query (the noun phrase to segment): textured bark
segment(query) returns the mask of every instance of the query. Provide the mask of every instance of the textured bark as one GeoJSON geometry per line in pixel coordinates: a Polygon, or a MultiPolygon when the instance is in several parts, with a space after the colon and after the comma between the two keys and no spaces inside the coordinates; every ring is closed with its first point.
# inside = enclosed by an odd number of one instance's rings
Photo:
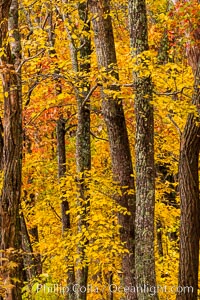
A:
{"type": "MultiPolygon", "coordinates": [[[[84,227],[88,229],[88,225],[85,219],[89,212],[90,207],[89,196],[89,192],[87,184],[84,178],[88,177],[87,171],[90,171],[91,167],[91,160],[90,137],[90,103],[89,99],[85,104],[84,100],[88,94],[90,89],[90,86],[87,79],[83,80],[80,87],[75,90],[77,103],[78,113],[78,120],[76,136],[76,156],[77,178],[78,206],[82,208],[81,218],[79,219],[78,230],[80,233],[84,227]]],[[[80,54],[80,58],[79,71],[84,73],[86,77],[90,71],[90,65],[91,43],[90,39],[83,35],[80,39],[81,45],[80,54]]],[[[90,30],[90,24],[88,18],[87,0],[84,2],[78,4],[79,17],[84,22],[84,26],[83,31],[89,34],[90,30]]],[[[87,287],[88,277],[88,266],[86,265],[77,271],[76,276],[76,282],[81,286],[87,287]]],[[[78,251],[80,256],[80,262],[84,262],[86,259],[85,249],[90,241],[85,238],[85,243],[80,243],[78,247],[78,251]]],[[[88,294],[79,292],[77,299],[80,300],[86,300],[88,294]]]]}
{"type": "MultiPolygon", "coordinates": [[[[35,277],[39,276],[42,272],[42,266],[40,256],[40,254],[34,254],[28,230],[27,228],[25,219],[23,213],[21,213],[21,220],[20,224],[21,224],[22,244],[22,248],[24,252],[23,257],[23,281],[29,283],[35,277]]],[[[36,236],[36,232],[38,235],[37,227],[35,227],[34,237],[36,236]]],[[[32,235],[33,230],[30,234],[32,235]]],[[[37,240],[38,242],[38,238],[37,236],[37,240]]]]}
{"type": "MultiPolygon", "coordinates": [[[[181,203],[180,235],[180,249],[179,272],[179,277],[178,286],[183,288],[187,286],[191,288],[185,292],[181,291],[177,295],[177,300],[196,300],[198,297],[198,279],[199,257],[200,218],[199,180],[198,167],[199,162],[200,140],[200,127],[197,123],[198,119],[192,114],[189,114],[184,130],[181,137],[180,147],[179,170],[179,187],[181,203]]],[[[200,53],[199,49],[200,35],[200,26],[192,23],[190,25],[190,30],[189,34],[187,33],[188,42],[187,47],[187,51],[188,61],[193,70],[195,81],[192,102],[196,107],[200,114],[200,53]]]]}
{"type": "Polygon", "coordinates": [[[21,193],[21,170],[22,148],[22,128],[21,115],[22,111],[21,104],[21,80],[20,73],[16,74],[15,69],[18,65],[20,60],[20,41],[18,27],[18,2],[13,0],[11,5],[11,1],[1,1],[0,10],[0,47],[5,48],[5,55],[1,59],[1,64],[3,71],[1,75],[2,79],[4,95],[4,115],[3,119],[4,133],[3,164],[3,168],[4,176],[0,202],[1,228],[1,250],[5,251],[0,253],[4,258],[6,255],[9,261],[13,261],[18,264],[15,268],[11,268],[6,265],[6,261],[2,261],[3,267],[1,270],[1,275],[2,277],[6,288],[5,295],[5,300],[21,300],[22,270],[22,260],[19,251],[21,248],[20,222],[19,209],[21,193]],[[7,38],[8,28],[8,15],[9,17],[9,28],[13,30],[11,43],[5,43],[7,38]],[[12,284],[14,288],[10,287],[6,286],[8,284],[12,284]],[[12,278],[16,278],[20,281],[15,282],[12,278]]]}
{"type": "Polygon", "coordinates": [[[0,170],[4,169],[3,168],[3,127],[2,120],[0,117],[0,170]]]}
{"type": "MultiPolygon", "coordinates": [[[[89,100],[84,104],[84,100],[88,94],[90,89],[90,86],[86,78],[81,84],[80,89],[78,88],[75,90],[77,102],[78,112],[78,120],[76,140],[76,154],[77,172],[83,172],[91,169],[91,161],[90,138],[90,109],[89,100]]],[[[85,77],[89,74],[90,70],[90,63],[91,45],[90,41],[87,37],[83,36],[80,40],[82,46],[80,50],[80,58],[79,71],[84,73],[85,77]]],[[[86,3],[81,3],[78,7],[80,19],[83,21],[85,20],[85,27],[82,29],[89,34],[90,26],[87,15],[88,14],[87,10],[86,3]]]]}
{"type": "MultiPolygon", "coordinates": [[[[27,227],[25,218],[23,212],[21,214],[21,222],[22,244],[22,248],[24,252],[23,260],[24,268],[25,268],[24,273],[24,277],[26,277],[26,281],[31,282],[31,279],[42,274],[42,266],[41,257],[39,253],[34,253],[30,238],[31,235],[35,244],[39,242],[39,240],[38,227],[36,226],[28,230],[27,227]]],[[[35,205],[35,194],[33,193],[28,194],[26,190],[23,190],[24,194],[23,201],[25,202],[28,209],[32,209],[35,205]]],[[[31,141],[28,136],[24,134],[23,137],[24,146],[29,154],[32,153],[31,145],[31,141]]],[[[28,181],[31,185],[32,181],[32,180],[31,176],[28,179],[28,181]]],[[[25,152],[24,150],[23,157],[24,159],[25,157],[25,152]]]]}
{"type": "MultiPolygon", "coordinates": [[[[79,17],[84,24],[83,29],[83,33],[80,37],[80,48],[78,52],[70,32],[66,29],[70,43],[70,52],[73,70],[74,72],[83,74],[83,78],[79,86],[75,86],[74,89],[77,105],[78,122],[76,136],[76,159],[77,181],[77,207],[81,209],[82,212],[78,222],[78,232],[82,232],[83,228],[88,227],[85,217],[89,212],[90,203],[89,202],[89,194],[88,187],[85,180],[91,168],[90,130],[90,100],[88,99],[85,104],[85,100],[90,90],[90,85],[88,82],[87,77],[90,70],[90,65],[91,43],[89,35],[90,31],[90,23],[88,17],[88,10],[87,1],[77,2],[79,17]]],[[[78,269],[75,275],[76,283],[87,288],[88,272],[88,266],[85,265],[86,257],[85,250],[89,242],[84,236],[76,249],[79,254],[79,258],[76,263],[84,266],[78,269]]],[[[79,291],[76,296],[78,300],[86,300],[87,294],[79,291]]],[[[63,17],[66,22],[72,23],[69,15],[63,14],[63,17]]],[[[68,0],[63,0],[63,3],[68,3],[68,0]]]]}
{"type": "MultiPolygon", "coordinates": [[[[94,33],[95,44],[99,70],[105,68],[104,84],[108,90],[113,91],[113,95],[107,95],[103,87],[101,88],[102,98],[102,110],[108,133],[114,180],[118,182],[121,187],[122,195],[118,197],[117,201],[121,206],[126,208],[131,214],[125,216],[121,214],[119,216],[119,223],[121,226],[121,241],[125,243],[129,253],[124,255],[122,259],[122,284],[126,287],[135,286],[134,274],[134,227],[135,205],[135,196],[127,193],[129,189],[134,189],[134,181],[132,176],[133,172],[130,150],[126,125],[122,102],[122,99],[118,96],[114,98],[114,92],[120,92],[120,88],[117,84],[119,77],[117,70],[117,63],[111,17],[109,16],[110,8],[110,2],[103,0],[96,1],[90,0],[89,4],[92,15],[95,16],[92,21],[94,33]],[[114,84],[110,84],[106,78],[108,73],[112,75],[114,84]]],[[[136,294],[127,292],[127,299],[136,299],[136,294]]]]}
{"type": "MultiPolygon", "coordinates": [[[[58,171],[59,179],[61,179],[66,176],[66,155],[65,138],[65,134],[66,132],[65,127],[65,123],[66,121],[61,116],[57,122],[57,141],[58,163],[58,171]]],[[[62,200],[61,205],[62,226],[62,230],[63,236],[70,228],[70,214],[66,214],[67,211],[69,211],[69,204],[66,198],[65,193],[66,193],[65,189],[60,193],[64,192],[63,193],[61,200],[62,200]]],[[[72,287],[75,281],[74,270],[73,264],[70,262],[68,258],[66,258],[68,266],[67,277],[67,286],[69,287],[68,300],[73,300],[75,296],[74,295],[74,291],[73,293],[72,287]]]]}
{"type": "MultiPolygon", "coordinates": [[[[66,156],[65,137],[65,121],[61,116],[57,122],[57,142],[58,162],[58,174],[60,179],[66,176],[66,156]]],[[[66,200],[64,196],[61,205],[62,225],[62,229],[63,233],[68,229],[70,228],[70,219],[69,214],[66,214],[66,211],[69,211],[69,205],[67,199],[66,200]]]]}
{"type": "MultiPolygon", "coordinates": [[[[134,75],[135,97],[136,131],[135,145],[136,159],[136,216],[135,241],[136,245],[135,252],[136,283],[138,287],[143,287],[145,285],[156,288],[155,266],[154,249],[154,219],[155,197],[155,179],[154,156],[154,128],[153,107],[151,103],[152,99],[152,86],[151,77],[140,77],[139,73],[135,71],[134,75]]],[[[130,40],[131,38],[132,56],[135,57],[148,49],[148,34],[146,8],[145,0],[129,0],[130,40]]],[[[138,300],[157,299],[157,294],[153,295],[149,293],[144,293],[142,289],[138,288],[138,300]]],[[[136,63],[140,63],[138,59],[136,63]]]]}
{"type": "MultiPolygon", "coordinates": [[[[200,146],[200,128],[197,123],[197,120],[193,114],[189,114],[181,140],[179,166],[179,186],[181,202],[181,214],[180,237],[180,250],[179,273],[179,279],[178,286],[183,287],[187,286],[192,287],[190,290],[185,293],[182,291],[177,296],[177,300],[197,300],[198,282],[199,250],[200,219],[200,210],[199,187],[198,165],[200,146]]],[[[199,111],[200,101],[200,59],[197,67],[193,97],[192,101],[199,111]]]]}

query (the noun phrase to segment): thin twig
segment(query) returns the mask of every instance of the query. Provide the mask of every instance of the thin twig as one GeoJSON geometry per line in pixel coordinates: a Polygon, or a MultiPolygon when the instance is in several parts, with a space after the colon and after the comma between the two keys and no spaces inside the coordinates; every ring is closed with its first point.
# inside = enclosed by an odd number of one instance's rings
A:
{"type": "Polygon", "coordinates": [[[93,133],[90,131],[90,133],[94,138],[108,142],[110,141],[107,139],[101,138],[97,136],[93,133]]]}
{"type": "Polygon", "coordinates": [[[16,71],[18,73],[21,69],[22,67],[26,62],[35,58],[41,54],[46,50],[44,49],[42,49],[42,50],[33,56],[27,58],[23,60],[22,61],[18,67],[16,71]]]}
{"type": "Polygon", "coordinates": [[[182,135],[182,133],[179,127],[175,121],[174,121],[173,117],[169,114],[167,115],[170,120],[173,124],[177,130],[180,136],[182,135]]]}
{"type": "Polygon", "coordinates": [[[83,108],[89,99],[92,94],[96,89],[99,85],[98,82],[97,84],[93,86],[83,101],[82,104],[81,108],[83,108]]]}
{"type": "Polygon", "coordinates": [[[41,27],[42,29],[43,31],[45,27],[48,19],[50,15],[50,13],[47,13],[47,14],[43,23],[41,27]]]}
{"type": "Polygon", "coordinates": [[[120,86],[125,87],[134,87],[134,84],[132,83],[128,83],[130,84],[123,84],[120,86]]]}
{"type": "Polygon", "coordinates": [[[58,214],[55,209],[51,204],[52,203],[48,202],[49,205],[52,210],[56,216],[61,222],[62,220],[62,219],[58,214]]]}
{"type": "MultiPolygon", "coordinates": [[[[41,116],[43,112],[44,112],[49,109],[56,108],[58,108],[66,106],[71,106],[74,104],[69,104],[70,103],[66,104],[60,104],[51,106],[47,108],[42,109],[40,112],[31,119],[29,121],[24,127],[26,127],[41,116]]],[[[75,112],[72,116],[76,115],[76,114],[75,112]]]]}
{"type": "Polygon", "coordinates": [[[182,89],[174,92],[169,92],[159,93],[155,91],[153,91],[153,93],[159,96],[174,96],[178,94],[182,94],[184,89],[192,89],[189,87],[183,87],[182,89]]]}

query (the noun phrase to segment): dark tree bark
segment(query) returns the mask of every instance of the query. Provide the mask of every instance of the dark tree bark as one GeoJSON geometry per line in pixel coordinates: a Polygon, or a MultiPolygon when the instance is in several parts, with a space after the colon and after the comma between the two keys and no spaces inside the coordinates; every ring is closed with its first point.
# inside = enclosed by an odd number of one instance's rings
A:
{"type": "MultiPolygon", "coordinates": [[[[67,169],[66,168],[66,150],[65,141],[66,127],[65,129],[66,120],[61,113],[57,122],[57,126],[56,130],[57,138],[57,145],[58,167],[58,175],[60,183],[61,183],[62,178],[65,178],[67,169]]],[[[71,227],[70,221],[69,206],[68,200],[66,196],[66,191],[65,187],[61,185],[61,211],[62,231],[63,238],[67,232],[71,227]]],[[[47,3],[48,17],[48,22],[49,28],[48,32],[49,40],[49,44],[53,49],[49,50],[49,54],[58,57],[54,48],[55,44],[55,31],[54,33],[55,28],[53,22],[53,8],[51,3],[47,3]]],[[[69,294],[65,295],[65,299],[70,300],[75,300],[75,295],[72,289],[75,279],[74,266],[71,258],[66,257],[67,271],[67,285],[69,288],[69,294]]],[[[58,95],[62,93],[62,86],[59,78],[55,78],[55,94],[58,95]]],[[[56,63],[54,71],[55,77],[60,73],[60,69],[56,63]]]]}
{"type": "Polygon", "coordinates": [[[17,0],[11,1],[1,1],[0,10],[0,47],[4,47],[5,55],[1,57],[1,63],[2,71],[1,76],[3,85],[4,99],[4,115],[3,119],[4,133],[3,164],[3,168],[4,176],[0,202],[1,228],[1,248],[4,252],[0,253],[3,258],[7,256],[10,262],[13,261],[17,264],[16,267],[11,268],[3,261],[3,267],[1,271],[1,275],[3,279],[6,288],[5,295],[5,300],[21,300],[22,272],[22,260],[19,251],[21,248],[20,220],[19,211],[21,192],[21,170],[22,148],[22,123],[21,84],[21,77],[19,72],[17,75],[15,67],[19,67],[20,57],[20,40],[18,28],[18,4],[17,0]],[[8,31],[8,17],[9,19],[9,27],[13,30],[12,35],[12,42],[6,43],[8,31]],[[20,280],[15,282],[14,278],[20,280]],[[10,284],[14,287],[6,286],[10,284]]]}
{"type": "MultiPolygon", "coordinates": [[[[66,129],[65,131],[65,126],[66,120],[64,119],[62,113],[57,121],[56,136],[57,134],[57,146],[58,168],[58,174],[59,180],[66,176],[66,156],[65,137],[66,129]]],[[[51,4],[52,3],[46,3],[48,14],[48,18],[47,22],[49,27],[48,30],[48,38],[49,46],[52,48],[48,51],[50,55],[54,55],[57,59],[57,55],[54,47],[55,45],[55,34],[54,30],[55,30],[53,22],[53,8],[51,4]]],[[[65,191],[63,190],[62,200],[61,205],[61,211],[62,229],[62,233],[64,234],[66,230],[70,228],[70,215],[65,213],[69,210],[69,205],[67,200],[65,196],[64,197],[65,191]]],[[[62,93],[62,87],[61,83],[59,79],[55,79],[55,94],[58,95],[62,93]]],[[[60,71],[56,64],[54,71],[55,75],[59,74],[60,71]]]]}
{"type": "MultiPolygon", "coordinates": [[[[153,107],[151,103],[152,99],[152,84],[150,76],[145,77],[141,77],[139,72],[134,72],[135,100],[136,128],[136,138],[135,143],[136,151],[136,219],[135,221],[136,227],[135,231],[136,233],[135,244],[136,242],[135,255],[136,281],[138,287],[146,285],[156,287],[155,267],[154,248],[154,219],[155,197],[155,178],[154,155],[154,128],[153,107]]],[[[132,56],[136,57],[137,65],[141,59],[137,59],[137,55],[139,55],[148,49],[148,34],[146,8],[145,0],[129,0],[130,39],[131,39],[132,56]]],[[[157,294],[152,296],[150,293],[145,293],[139,289],[138,294],[138,299],[157,299],[157,294]]]]}
{"type": "MultiPolygon", "coordinates": [[[[23,213],[21,213],[20,223],[21,227],[22,240],[23,258],[23,281],[28,283],[29,284],[33,278],[38,277],[41,273],[42,275],[42,265],[41,261],[40,254],[35,254],[32,246],[29,233],[27,228],[25,219],[23,213]]],[[[38,243],[38,231],[36,226],[32,231],[31,229],[31,233],[38,243]]]]}
{"type": "MultiPolygon", "coordinates": [[[[25,219],[23,211],[21,213],[21,224],[22,244],[22,248],[24,252],[23,260],[24,268],[24,281],[32,282],[31,281],[31,279],[42,274],[42,265],[40,253],[34,253],[32,245],[30,238],[31,235],[35,243],[38,243],[39,241],[38,227],[36,226],[28,230],[26,222],[29,221],[25,219]]],[[[23,200],[26,204],[27,208],[30,209],[34,207],[35,205],[35,194],[33,193],[28,194],[26,190],[24,190],[24,195],[23,200]]],[[[24,147],[29,154],[32,153],[31,144],[31,142],[28,136],[24,133],[23,132],[23,137],[24,147]]],[[[31,185],[32,181],[31,175],[28,179],[28,181],[31,185]]],[[[26,154],[24,150],[23,155],[24,159],[26,154]]]]}
{"type": "MultiPolygon", "coordinates": [[[[86,217],[89,213],[90,206],[89,197],[89,191],[88,186],[85,179],[89,176],[88,170],[89,172],[91,170],[90,127],[90,101],[84,101],[88,94],[90,90],[90,85],[88,81],[87,77],[90,71],[90,63],[91,45],[90,36],[89,38],[84,34],[87,33],[89,37],[90,28],[90,23],[88,18],[88,14],[87,1],[78,4],[78,10],[80,19],[84,22],[83,34],[80,38],[80,61],[78,71],[83,72],[86,78],[81,82],[80,87],[75,89],[76,98],[77,102],[78,116],[78,120],[76,136],[76,156],[77,178],[78,204],[82,209],[81,218],[79,219],[78,230],[80,232],[82,232],[83,228],[88,228],[88,224],[86,220],[85,221],[86,217]]],[[[76,280],[80,286],[84,286],[87,287],[88,277],[88,266],[86,263],[86,258],[85,250],[90,241],[83,236],[83,241],[81,241],[78,247],[78,251],[80,256],[80,262],[85,262],[83,267],[77,271],[76,276],[76,280]]],[[[79,292],[77,299],[80,300],[86,300],[88,294],[79,292]]]]}
{"type": "MultiPolygon", "coordinates": [[[[199,48],[200,38],[200,25],[191,23],[187,37],[188,38],[187,51],[188,61],[193,71],[195,81],[192,102],[196,107],[198,112],[198,118],[194,116],[194,114],[189,113],[184,130],[181,136],[180,146],[179,169],[179,187],[181,203],[180,234],[180,248],[179,271],[179,278],[178,285],[180,289],[177,295],[177,300],[196,300],[198,297],[198,280],[199,258],[200,217],[199,181],[198,167],[199,163],[200,139],[200,128],[199,124],[200,104],[200,52],[199,48]],[[184,287],[190,287],[184,292],[184,287]]],[[[196,2],[200,4],[199,0],[196,2]]]]}
{"type": "Polygon", "coordinates": [[[160,219],[156,221],[156,225],[157,237],[157,242],[158,252],[160,257],[163,257],[163,241],[162,234],[163,236],[162,231],[162,224],[160,219]]]}
{"type": "MultiPolygon", "coordinates": [[[[181,202],[180,239],[180,250],[179,273],[179,279],[178,286],[183,288],[187,286],[191,288],[185,292],[180,288],[180,292],[177,296],[177,300],[197,300],[198,284],[199,251],[200,218],[199,180],[198,169],[200,145],[200,127],[197,123],[197,119],[193,114],[189,114],[181,139],[179,166],[179,186],[181,202]]],[[[199,114],[200,98],[200,59],[197,65],[197,67],[195,78],[194,92],[192,102],[197,107],[199,114]]]]}
{"type": "MultiPolygon", "coordinates": [[[[117,201],[122,207],[126,208],[130,215],[119,214],[119,223],[121,226],[121,241],[124,242],[130,254],[124,254],[122,261],[122,284],[125,286],[135,286],[134,249],[134,228],[135,206],[135,195],[127,193],[129,189],[134,189],[133,171],[130,150],[126,125],[122,102],[122,99],[117,95],[120,91],[119,84],[118,86],[119,75],[117,71],[117,63],[112,25],[112,21],[110,15],[110,1],[101,0],[97,1],[90,0],[89,4],[91,12],[94,17],[92,21],[94,33],[95,44],[99,70],[105,67],[104,79],[104,83],[107,89],[111,91],[109,97],[106,93],[106,90],[102,87],[101,91],[102,97],[102,110],[108,133],[114,181],[119,182],[122,192],[122,196],[117,195],[117,201]],[[113,80],[112,85],[107,78],[108,73],[112,75],[113,80]]],[[[136,299],[136,295],[132,293],[127,293],[127,299],[136,299]]]]}
{"type": "Polygon", "coordinates": [[[3,168],[3,127],[2,120],[0,117],[0,170],[4,169],[3,168]]]}
{"type": "MultiPolygon", "coordinates": [[[[57,122],[57,141],[58,163],[58,173],[60,181],[63,177],[67,176],[66,175],[66,154],[65,139],[65,135],[66,131],[65,126],[66,121],[61,116],[57,122]]],[[[62,230],[63,236],[70,228],[70,214],[66,212],[70,211],[69,210],[69,204],[66,198],[65,194],[66,192],[64,186],[62,191],[61,189],[61,201],[62,199],[61,206],[62,230]]],[[[69,258],[66,258],[67,262],[68,269],[67,274],[67,287],[68,285],[70,291],[68,294],[68,300],[72,300],[76,298],[75,297],[72,287],[75,281],[74,271],[74,267],[72,263],[69,258]]]]}
{"type": "MultiPolygon", "coordinates": [[[[65,126],[65,122],[66,122],[61,116],[57,122],[57,141],[58,161],[58,171],[59,179],[60,179],[66,176],[66,156],[65,137],[65,131],[66,133],[65,126]]],[[[70,219],[69,214],[66,214],[67,211],[69,211],[69,205],[67,199],[63,198],[61,205],[62,225],[62,231],[63,233],[68,229],[70,228],[70,219]]]]}

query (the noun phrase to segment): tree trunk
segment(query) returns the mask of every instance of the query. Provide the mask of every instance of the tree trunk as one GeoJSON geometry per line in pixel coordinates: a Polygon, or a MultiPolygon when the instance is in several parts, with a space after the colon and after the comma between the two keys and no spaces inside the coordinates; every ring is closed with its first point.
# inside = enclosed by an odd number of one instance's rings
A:
{"type": "MultiPolygon", "coordinates": [[[[30,236],[32,236],[35,244],[39,242],[38,226],[36,225],[32,228],[28,230],[26,222],[30,221],[25,219],[23,211],[21,213],[21,223],[22,243],[22,248],[24,252],[23,262],[25,270],[24,271],[24,277],[26,277],[26,281],[31,282],[31,279],[42,274],[42,265],[40,253],[34,253],[30,238],[30,236]]],[[[34,207],[35,205],[35,194],[33,193],[28,194],[26,190],[24,190],[24,195],[23,200],[27,206],[28,210],[34,207]]],[[[23,154],[23,158],[25,159],[26,154],[26,150],[29,154],[32,153],[31,145],[31,141],[29,137],[24,133],[23,139],[24,143],[24,146],[25,150],[23,154]]],[[[30,183],[31,185],[32,181],[31,175],[28,179],[29,185],[30,183]]]]}
{"type": "MultiPolygon", "coordinates": [[[[181,202],[180,247],[179,276],[178,286],[181,287],[177,296],[177,300],[197,300],[198,284],[199,249],[200,219],[200,210],[199,187],[199,183],[198,166],[200,146],[200,128],[193,114],[189,114],[184,131],[181,137],[179,168],[179,186],[181,202]],[[184,287],[190,287],[189,289],[184,292],[184,287]]],[[[195,77],[195,81],[194,92],[192,102],[197,107],[199,114],[200,98],[200,60],[199,60],[195,77]]]]}
{"type": "MultiPolygon", "coordinates": [[[[65,137],[65,121],[61,116],[57,122],[57,142],[58,162],[58,171],[59,179],[60,179],[66,176],[66,156],[65,137]]],[[[63,197],[61,205],[62,225],[62,229],[63,235],[65,231],[70,228],[70,219],[69,214],[66,214],[67,211],[69,211],[69,205],[67,199],[66,199],[63,197]]]]}
{"type": "Polygon", "coordinates": [[[163,244],[162,229],[162,223],[160,219],[158,219],[156,223],[157,240],[158,253],[160,257],[163,257],[164,253],[163,252],[163,244]]]}
{"type": "Polygon", "coordinates": [[[3,170],[3,126],[1,116],[0,119],[0,170],[3,170]]]}
{"type": "MultiPolygon", "coordinates": [[[[65,123],[66,121],[61,116],[57,122],[57,141],[58,163],[58,173],[60,181],[63,177],[67,176],[66,175],[66,157],[65,136],[65,123]]],[[[62,226],[62,230],[63,236],[70,228],[70,214],[65,213],[69,211],[69,204],[67,200],[65,195],[66,193],[65,188],[60,192],[63,193],[62,198],[61,206],[62,226]]],[[[68,300],[74,300],[75,298],[74,291],[73,293],[72,287],[75,281],[74,271],[74,267],[72,261],[71,262],[69,258],[66,258],[67,262],[67,286],[69,287],[68,300]]]]}
{"type": "MultiPolygon", "coordinates": [[[[200,133],[199,118],[190,113],[188,116],[184,130],[181,137],[180,146],[179,169],[179,187],[181,203],[180,234],[180,248],[179,271],[179,279],[178,283],[179,289],[177,295],[177,300],[196,300],[198,297],[198,279],[199,257],[200,218],[199,180],[198,168],[199,162],[200,140],[200,133]]],[[[188,57],[188,61],[192,68],[195,81],[192,102],[196,107],[199,115],[200,113],[200,53],[199,49],[200,35],[200,26],[192,23],[190,23],[189,33],[187,31],[187,38],[188,40],[186,52],[188,57]]]]}
{"type": "MultiPolygon", "coordinates": [[[[78,120],[76,136],[76,156],[77,178],[78,204],[82,209],[81,217],[79,220],[78,228],[78,232],[82,232],[84,228],[88,229],[88,224],[86,220],[85,222],[86,217],[89,213],[90,206],[89,197],[89,192],[87,184],[85,179],[90,175],[86,173],[91,170],[91,160],[90,137],[90,101],[84,102],[84,100],[87,96],[89,92],[90,88],[90,84],[88,83],[87,76],[90,71],[90,65],[91,43],[90,39],[85,35],[85,31],[88,35],[90,31],[90,23],[88,17],[87,1],[78,4],[78,10],[80,19],[84,22],[83,35],[80,39],[81,44],[80,55],[80,60],[79,71],[84,73],[87,79],[82,81],[80,85],[80,89],[77,88],[75,92],[76,96],[78,112],[78,120]]],[[[83,262],[84,266],[76,272],[76,279],[77,283],[81,286],[87,287],[88,277],[88,266],[86,260],[85,248],[89,244],[89,240],[83,236],[83,241],[81,241],[78,247],[78,251],[80,256],[80,262],[83,262]]],[[[86,300],[88,294],[79,292],[79,294],[77,297],[78,300],[86,300]]]]}
{"type": "Polygon", "coordinates": [[[20,73],[16,73],[15,67],[19,66],[20,58],[20,40],[18,28],[18,4],[17,0],[13,0],[11,5],[11,1],[1,1],[0,10],[0,47],[3,47],[5,54],[1,58],[2,78],[4,97],[4,116],[3,120],[4,132],[3,165],[4,178],[0,204],[1,226],[1,250],[4,250],[1,254],[2,258],[8,257],[8,264],[5,260],[1,262],[3,266],[1,273],[5,287],[5,300],[21,300],[22,272],[22,261],[20,252],[21,248],[20,217],[19,211],[21,192],[21,170],[22,148],[22,117],[21,88],[21,78],[20,73]],[[9,27],[13,31],[9,34],[13,36],[10,44],[6,42],[8,31],[8,16],[9,18],[9,27]],[[13,267],[9,266],[12,261],[17,264],[13,267]],[[14,285],[11,288],[10,284],[14,285]]]}
{"type": "MultiPolygon", "coordinates": [[[[101,91],[102,95],[102,110],[108,133],[114,180],[120,184],[122,195],[117,197],[117,201],[122,207],[126,208],[130,215],[119,214],[119,223],[122,227],[120,233],[122,242],[124,242],[130,254],[124,254],[122,261],[122,283],[125,287],[135,286],[134,247],[134,228],[135,206],[135,197],[132,193],[128,193],[129,189],[134,189],[133,171],[130,150],[126,125],[122,102],[122,100],[119,95],[120,89],[118,84],[119,76],[117,70],[117,63],[114,40],[111,18],[109,14],[110,10],[110,1],[102,0],[97,1],[91,0],[89,2],[91,13],[95,16],[92,21],[93,25],[96,50],[99,70],[103,68],[105,69],[104,78],[104,82],[106,89],[111,91],[111,94],[107,95],[106,90],[102,87],[101,91]],[[112,85],[107,78],[108,73],[112,75],[113,79],[112,85]]],[[[127,292],[127,299],[136,299],[136,294],[127,292]]]]}
{"type": "MultiPolygon", "coordinates": [[[[26,282],[31,283],[32,282],[31,281],[34,277],[38,277],[42,272],[42,266],[41,261],[40,254],[36,254],[33,252],[33,248],[31,242],[25,219],[23,213],[21,213],[21,224],[22,244],[22,248],[24,252],[23,257],[23,281],[26,282]]],[[[34,228],[34,237],[36,237],[35,231],[38,234],[37,227],[34,228]]],[[[37,242],[38,240],[38,236],[37,237],[37,242]]],[[[30,283],[30,287],[31,287],[31,284],[30,283]]]]}
{"type": "MultiPolygon", "coordinates": [[[[85,220],[86,216],[89,212],[90,203],[89,202],[89,193],[87,184],[85,179],[89,176],[88,172],[91,168],[90,130],[90,98],[85,103],[85,98],[87,97],[90,90],[90,85],[87,78],[90,71],[90,65],[91,43],[89,35],[90,31],[90,23],[88,17],[88,12],[87,1],[82,1],[77,3],[79,16],[80,20],[84,23],[80,39],[80,46],[79,51],[75,46],[75,42],[72,37],[72,35],[66,27],[67,34],[70,41],[70,52],[73,70],[75,73],[80,74],[83,78],[79,86],[75,86],[74,89],[77,105],[78,115],[78,120],[76,136],[76,159],[77,181],[77,206],[81,211],[81,215],[78,222],[78,232],[81,233],[83,229],[89,227],[85,220]],[[80,56],[78,58],[78,52],[80,56]]],[[[76,282],[79,286],[87,287],[88,275],[88,267],[86,263],[86,255],[85,250],[89,242],[87,238],[83,234],[78,246],[79,260],[78,258],[77,263],[82,265],[75,274],[76,282]]],[[[86,300],[87,294],[79,291],[76,296],[78,300],[86,300]]],[[[70,15],[63,14],[63,19],[71,24],[70,15]]],[[[68,0],[63,0],[63,3],[67,4],[68,0]]]]}
{"type": "MultiPolygon", "coordinates": [[[[139,72],[134,72],[135,100],[136,128],[135,151],[136,155],[136,225],[136,236],[135,241],[136,245],[135,252],[136,283],[139,288],[138,291],[138,300],[157,299],[157,293],[151,295],[151,292],[144,293],[143,289],[144,285],[149,285],[148,286],[156,289],[155,265],[154,248],[154,220],[155,198],[155,178],[154,155],[154,128],[153,107],[151,103],[152,99],[152,84],[150,75],[145,77],[140,77],[139,72]]],[[[139,64],[139,60],[136,56],[148,50],[148,34],[146,8],[145,0],[129,0],[130,40],[131,38],[132,56],[138,61],[135,63],[139,64]]]]}
{"type": "MultiPolygon", "coordinates": [[[[65,137],[66,131],[65,127],[66,121],[61,113],[57,122],[57,126],[56,130],[57,136],[57,145],[58,167],[58,175],[60,183],[61,183],[62,178],[65,178],[67,169],[66,168],[66,156],[65,137]]],[[[61,186],[61,209],[62,231],[63,238],[67,232],[71,227],[70,221],[69,206],[68,200],[66,196],[66,190],[64,186],[61,186]]],[[[75,300],[75,295],[72,289],[75,282],[74,266],[71,258],[66,257],[67,271],[67,286],[69,289],[69,294],[65,295],[65,299],[71,300],[75,300]]],[[[53,8],[51,3],[46,3],[47,8],[49,12],[48,13],[48,22],[49,28],[48,32],[49,40],[49,46],[54,49],[49,50],[50,55],[54,54],[57,58],[56,52],[54,48],[55,44],[55,36],[53,20],[53,8]]],[[[55,80],[55,91],[56,95],[62,94],[62,86],[59,78],[55,80]]],[[[60,73],[60,70],[56,63],[54,71],[55,76],[60,73]]]]}

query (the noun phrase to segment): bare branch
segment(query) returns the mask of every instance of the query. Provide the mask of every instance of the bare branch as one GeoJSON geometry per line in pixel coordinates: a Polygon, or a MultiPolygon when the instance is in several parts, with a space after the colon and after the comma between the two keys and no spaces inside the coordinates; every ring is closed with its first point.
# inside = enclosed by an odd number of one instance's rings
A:
{"type": "Polygon", "coordinates": [[[153,91],[153,92],[155,95],[160,96],[175,96],[179,94],[183,94],[184,89],[191,89],[191,87],[183,87],[182,89],[177,91],[171,92],[157,93],[159,92],[153,91]]]}
{"type": "Polygon", "coordinates": [[[177,130],[179,134],[180,137],[182,134],[182,133],[179,127],[175,121],[174,120],[172,116],[172,115],[169,114],[167,115],[170,120],[173,124],[177,130]]]}
{"type": "Polygon", "coordinates": [[[18,73],[21,69],[22,67],[26,62],[35,58],[41,54],[44,53],[45,49],[42,49],[42,50],[33,56],[27,58],[21,61],[21,62],[16,71],[18,73]]]}
{"type": "Polygon", "coordinates": [[[49,200],[48,202],[48,206],[49,205],[54,214],[60,222],[61,220],[62,222],[62,219],[58,214],[55,209],[51,204],[49,200]]]}
{"type": "Polygon", "coordinates": [[[108,142],[109,142],[108,139],[101,138],[95,135],[95,134],[90,131],[90,133],[94,138],[108,142]]]}
{"type": "Polygon", "coordinates": [[[84,99],[82,103],[82,107],[80,108],[83,108],[89,99],[92,94],[96,89],[99,85],[100,86],[101,85],[97,83],[97,84],[93,86],[87,95],[85,99],[84,99]]]}

